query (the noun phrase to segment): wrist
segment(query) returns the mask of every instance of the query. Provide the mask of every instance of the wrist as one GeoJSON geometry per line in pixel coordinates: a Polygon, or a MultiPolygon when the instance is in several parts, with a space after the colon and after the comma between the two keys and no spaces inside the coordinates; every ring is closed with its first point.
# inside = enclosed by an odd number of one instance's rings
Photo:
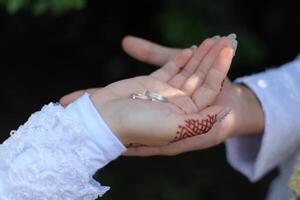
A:
{"type": "Polygon", "coordinates": [[[119,115],[121,114],[117,111],[119,110],[112,107],[114,106],[107,105],[107,103],[102,102],[98,99],[101,99],[100,94],[94,93],[96,94],[91,95],[91,100],[95,106],[95,107],[97,111],[102,117],[104,121],[110,129],[113,134],[118,138],[123,145],[125,145],[129,143],[128,139],[125,133],[124,134],[124,129],[122,128],[122,124],[119,115]]]}
{"type": "Polygon", "coordinates": [[[116,114],[117,113],[112,112],[111,113],[109,109],[103,109],[103,112],[99,112],[102,116],[104,120],[108,126],[111,130],[114,135],[118,138],[123,145],[128,145],[126,144],[130,143],[128,138],[124,131],[121,127],[121,123],[116,114]]]}
{"type": "Polygon", "coordinates": [[[239,116],[235,119],[237,120],[236,127],[233,133],[233,136],[242,135],[256,134],[260,134],[263,133],[264,127],[264,115],[261,104],[259,100],[253,91],[245,85],[241,84],[233,84],[234,86],[235,95],[237,98],[237,107],[236,109],[238,113],[237,116],[239,116]]]}
{"type": "Polygon", "coordinates": [[[109,161],[117,157],[126,150],[126,149],[122,143],[113,133],[97,110],[89,95],[86,94],[81,97],[69,105],[65,108],[65,112],[69,117],[69,118],[80,126],[85,134],[86,139],[90,141],[96,145],[94,151],[104,151],[108,153],[104,155],[108,162],[109,161]]]}

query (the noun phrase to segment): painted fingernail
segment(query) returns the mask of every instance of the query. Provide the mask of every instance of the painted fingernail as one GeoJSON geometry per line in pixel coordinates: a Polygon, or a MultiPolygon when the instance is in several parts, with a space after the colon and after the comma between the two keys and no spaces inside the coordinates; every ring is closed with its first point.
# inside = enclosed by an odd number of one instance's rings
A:
{"type": "Polygon", "coordinates": [[[228,35],[227,38],[232,39],[230,40],[234,40],[237,39],[237,35],[234,33],[232,33],[228,35]]]}
{"type": "Polygon", "coordinates": [[[232,46],[235,51],[237,50],[238,42],[237,40],[233,40],[232,42],[232,46]]]}
{"type": "Polygon", "coordinates": [[[198,47],[196,46],[198,45],[193,45],[189,48],[191,48],[194,53],[198,47]]]}
{"type": "Polygon", "coordinates": [[[217,36],[213,36],[211,39],[215,42],[219,40],[221,38],[220,35],[215,35],[217,36]]]}
{"type": "Polygon", "coordinates": [[[235,55],[238,45],[238,41],[236,40],[232,40],[231,43],[231,45],[234,51],[234,55],[235,55]]]}
{"type": "Polygon", "coordinates": [[[222,122],[231,112],[233,110],[229,107],[226,107],[222,112],[218,114],[217,119],[218,122],[222,122]]]}

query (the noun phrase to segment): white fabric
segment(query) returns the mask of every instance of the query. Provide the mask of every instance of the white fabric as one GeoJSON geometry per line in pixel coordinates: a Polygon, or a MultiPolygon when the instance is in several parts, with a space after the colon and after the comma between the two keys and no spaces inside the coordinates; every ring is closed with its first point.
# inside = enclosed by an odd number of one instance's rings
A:
{"type": "Polygon", "coordinates": [[[107,126],[94,107],[88,95],[86,94],[67,107],[66,109],[59,105],[51,103],[43,107],[42,110],[32,115],[27,122],[16,131],[12,131],[11,135],[4,143],[0,145],[0,200],[93,200],[102,195],[110,188],[102,186],[97,182],[92,177],[98,169],[102,168],[109,162],[118,157],[126,149],[114,135],[107,126]]]}
{"type": "Polygon", "coordinates": [[[269,193],[268,200],[277,200],[288,199],[290,192],[288,186],[288,182],[293,171],[294,166],[298,161],[298,157],[300,154],[300,89],[300,58],[297,59],[276,69],[269,70],[265,72],[241,78],[236,82],[244,83],[255,92],[261,103],[265,117],[265,129],[263,134],[258,136],[247,136],[232,138],[226,141],[227,157],[230,164],[236,169],[248,177],[250,181],[257,181],[268,172],[276,167],[280,166],[280,175],[273,183],[269,193]]]}

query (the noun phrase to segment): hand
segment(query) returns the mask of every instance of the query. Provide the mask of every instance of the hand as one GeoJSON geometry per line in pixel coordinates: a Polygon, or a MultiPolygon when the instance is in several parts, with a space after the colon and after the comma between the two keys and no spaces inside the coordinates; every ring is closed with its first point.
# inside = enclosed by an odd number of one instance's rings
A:
{"type": "MultiPolygon", "coordinates": [[[[226,78],[221,92],[214,103],[217,104],[232,108],[231,114],[224,120],[220,126],[214,128],[214,129],[210,135],[216,135],[217,137],[211,139],[214,141],[205,141],[195,138],[183,140],[183,141],[159,148],[140,148],[130,149],[127,154],[130,155],[140,156],[159,155],[173,155],[189,151],[201,149],[209,147],[213,143],[217,144],[222,142],[228,138],[231,137],[248,134],[258,134],[263,132],[264,126],[264,115],[262,109],[258,100],[253,92],[245,86],[237,84],[233,84],[228,78],[226,78]]],[[[126,52],[133,57],[141,61],[158,66],[162,65],[168,60],[178,53],[179,49],[169,48],[161,46],[143,39],[130,36],[124,38],[123,43],[123,47],[126,52]]]]}
{"type": "MultiPolygon", "coordinates": [[[[204,109],[199,112],[199,105],[203,104],[191,94],[188,95],[174,86],[172,87],[170,83],[178,74],[180,70],[190,59],[193,54],[192,49],[185,49],[173,59],[168,62],[160,69],[156,71],[149,76],[142,76],[117,82],[110,85],[102,89],[97,90],[92,93],[91,98],[95,106],[108,125],[116,135],[125,145],[129,146],[132,144],[140,144],[150,146],[166,145],[170,143],[178,141],[185,138],[204,134],[209,132],[213,126],[224,114],[222,106],[210,106],[204,109]],[[168,102],[163,102],[131,99],[129,98],[132,93],[143,93],[146,91],[152,91],[168,98],[168,102]]],[[[208,77],[219,79],[219,81],[213,82],[205,82],[205,85],[210,88],[218,88],[217,93],[219,92],[222,81],[226,75],[230,64],[226,63],[222,66],[219,61],[223,54],[231,59],[234,51],[230,48],[225,48],[216,61],[211,63],[207,70],[208,77]],[[223,77],[218,77],[219,73],[223,73],[223,77]],[[216,73],[217,69],[221,70],[216,73]]],[[[210,98],[215,95],[212,91],[209,95],[204,92],[203,94],[210,98]]],[[[224,42],[227,43],[227,38],[224,42]]]]}
{"type": "MultiPolygon", "coordinates": [[[[150,155],[172,155],[188,151],[205,148],[218,144],[226,139],[234,129],[235,120],[232,114],[221,124],[215,125],[214,130],[212,130],[213,134],[208,134],[204,136],[198,136],[190,139],[186,139],[172,144],[161,147],[156,147],[154,148],[150,147],[132,148],[128,150],[128,155],[139,155],[143,156],[150,155]]],[[[161,65],[169,59],[175,57],[173,56],[180,51],[177,49],[171,49],[163,47],[157,45],[141,39],[130,37],[124,38],[123,45],[124,49],[131,55],[140,60],[157,65],[161,65]]],[[[206,40],[200,47],[197,54],[195,52],[196,59],[192,59],[187,66],[191,69],[191,66],[195,68],[195,63],[199,63],[201,60],[201,56],[209,51],[215,53],[210,53],[210,58],[216,57],[221,49],[220,44],[224,39],[215,44],[216,43],[210,40],[206,40]],[[211,47],[216,44],[214,48],[211,47]]],[[[62,105],[66,105],[77,98],[82,95],[85,91],[79,91],[66,96],[61,101],[62,105]]],[[[184,67],[179,76],[177,73],[177,78],[173,78],[172,84],[178,87],[185,83],[180,77],[185,77],[184,74],[188,75],[184,67]]],[[[225,81],[223,91],[232,91],[232,85],[229,81],[225,81]]],[[[186,87],[191,93],[195,87],[186,87]]],[[[96,90],[92,89],[88,92],[92,93],[96,90]]],[[[231,61],[230,55],[229,57],[225,60],[231,61]]],[[[224,97],[231,97],[230,93],[224,97]]],[[[201,102],[199,101],[198,106],[201,107],[201,102]]],[[[233,109],[233,115],[237,112],[233,109]]],[[[230,62],[226,64],[230,66],[230,62]]],[[[222,99],[220,95],[218,99],[222,99]]],[[[216,89],[214,93],[216,96],[216,89]]],[[[187,78],[183,79],[187,81],[187,78]]],[[[226,105],[232,105],[231,103],[226,105]]],[[[211,61],[207,63],[213,62],[211,61]]]]}
{"type": "MultiPolygon", "coordinates": [[[[188,59],[191,54],[190,49],[184,51],[161,68],[148,77],[139,77],[115,83],[103,89],[97,90],[93,89],[89,91],[96,106],[109,125],[117,135],[125,144],[136,143],[140,143],[150,145],[166,144],[172,142],[188,137],[203,134],[209,131],[217,120],[218,116],[223,116],[222,108],[215,106],[204,109],[199,114],[199,110],[206,106],[201,100],[206,98],[211,99],[215,98],[219,92],[222,82],[228,71],[233,54],[233,50],[231,47],[231,41],[227,38],[222,38],[215,49],[209,54],[210,46],[216,42],[212,39],[208,39],[196,50],[192,59],[188,59]],[[180,77],[182,72],[192,67],[197,68],[203,58],[207,63],[201,71],[206,79],[201,80],[203,83],[201,87],[195,88],[195,92],[203,91],[204,98],[199,95],[193,95],[192,91],[183,92],[177,89],[186,82],[180,77]],[[170,98],[170,105],[158,102],[147,102],[128,99],[130,93],[145,92],[146,90],[155,91],[170,98]],[[187,123],[196,122],[195,129],[186,134],[187,123]],[[154,134],[152,129],[158,125],[158,124],[165,126],[154,129],[158,135],[154,134]],[[147,112],[140,115],[140,110],[146,110],[147,112]],[[188,61],[186,66],[183,65],[188,61]],[[139,124],[138,128],[135,124],[139,124]],[[150,129],[145,128],[150,126],[150,129]],[[120,116],[116,115],[117,112],[120,116]]],[[[84,93],[84,91],[78,91],[61,99],[61,103],[65,105],[84,93]]],[[[210,138],[215,136],[204,137],[203,138],[210,138]]]]}

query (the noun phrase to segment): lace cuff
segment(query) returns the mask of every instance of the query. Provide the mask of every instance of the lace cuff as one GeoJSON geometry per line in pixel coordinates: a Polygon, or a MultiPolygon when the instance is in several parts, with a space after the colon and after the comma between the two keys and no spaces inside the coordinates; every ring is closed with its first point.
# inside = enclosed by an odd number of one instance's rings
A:
{"type": "Polygon", "coordinates": [[[59,105],[51,103],[43,107],[42,110],[32,115],[27,122],[16,131],[12,131],[10,137],[4,143],[0,145],[0,195],[2,200],[38,200],[42,199],[49,200],[64,199],[92,200],[104,194],[109,188],[102,186],[97,182],[92,177],[96,171],[121,154],[126,149],[110,131],[96,111],[89,99],[88,95],[85,95],[65,109],[59,105]]]}

